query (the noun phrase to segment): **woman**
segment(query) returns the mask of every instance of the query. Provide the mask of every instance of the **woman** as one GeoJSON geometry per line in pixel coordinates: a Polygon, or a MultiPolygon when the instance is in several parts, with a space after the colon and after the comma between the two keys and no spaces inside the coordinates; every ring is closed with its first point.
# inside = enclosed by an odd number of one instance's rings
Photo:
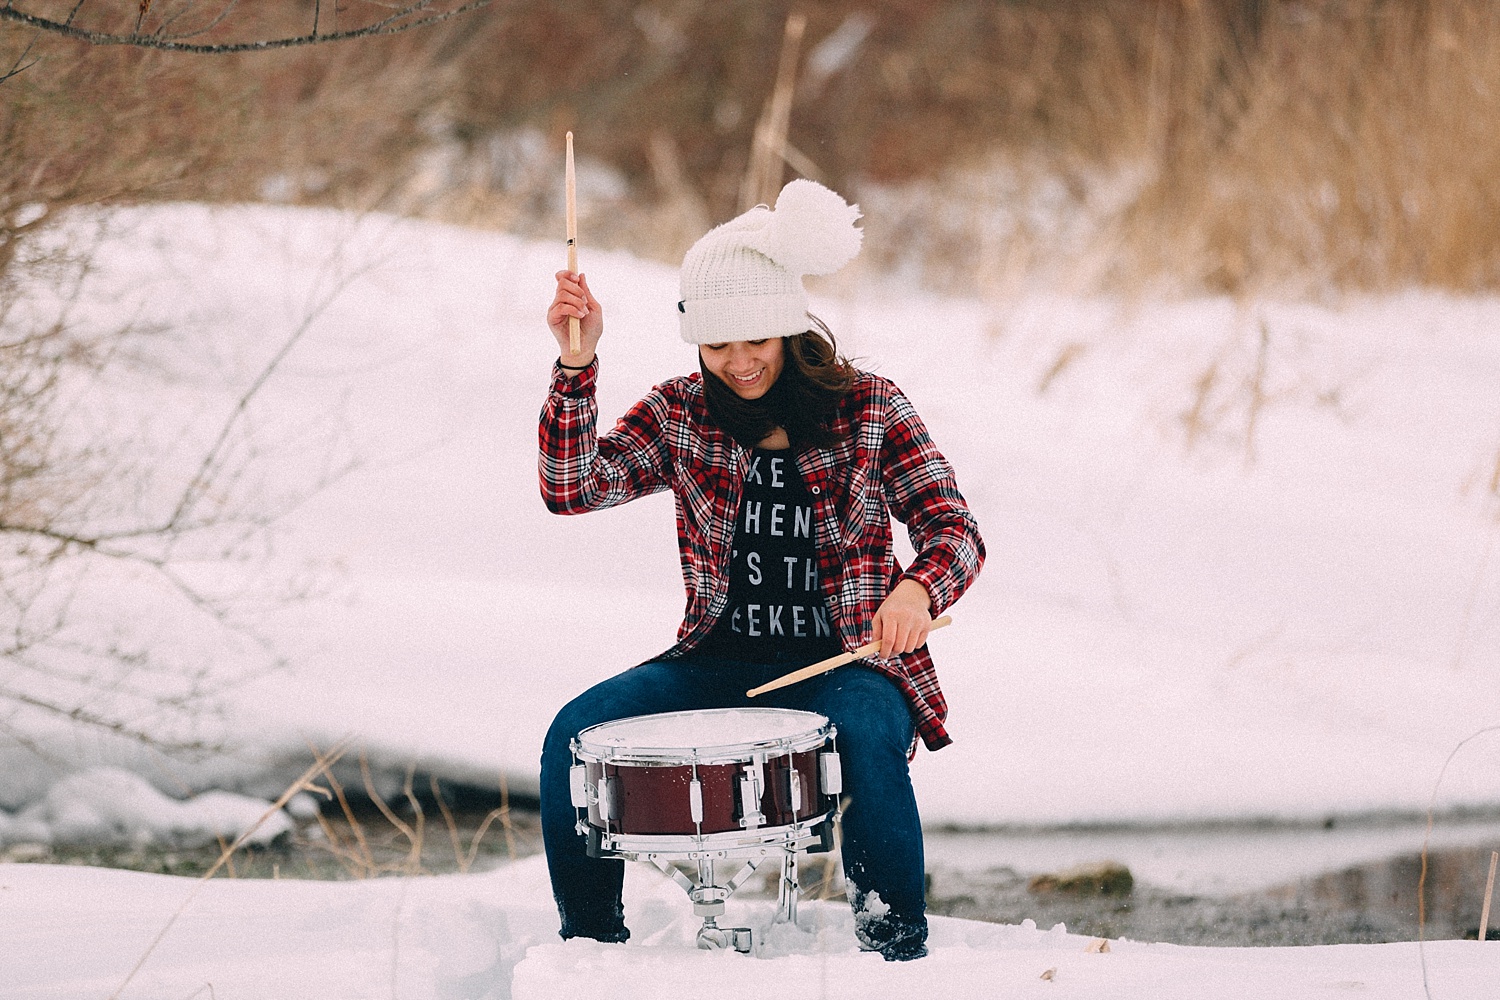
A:
{"type": "Polygon", "coordinates": [[[604,313],[583,276],[561,271],[547,320],[561,351],[539,426],[542,497],[555,513],[585,513],[669,488],[673,492],[688,607],[673,648],[586,691],[558,712],[543,749],[541,799],[544,840],[564,937],[626,940],[621,901],[622,861],[587,857],[568,792],[569,741],[588,726],[640,714],[749,705],[744,691],[790,670],[878,639],[880,655],[757,698],[754,705],[820,712],[836,724],[847,799],[841,822],[844,871],[860,943],[894,961],[923,957],[927,932],[921,828],[907,767],[918,734],[931,750],[947,745],[946,708],[925,643],[932,620],[967,588],[983,564],[984,546],[951,472],[907,398],[889,381],[856,369],[838,355],[831,333],[808,313],[802,276],[837,271],[860,250],[859,210],[819,184],[799,179],[784,188],[773,211],[762,205],[706,234],[684,257],[678,308],[683,340],[698,346],[700,372],[659,384],[600,438],[595,391],[604,313]],[[902,571],[891,552],[891,516],[905,523],[917,558],[902,571]],[[569,318],[581,321],[581,351],[569,350],[569,318]]]}

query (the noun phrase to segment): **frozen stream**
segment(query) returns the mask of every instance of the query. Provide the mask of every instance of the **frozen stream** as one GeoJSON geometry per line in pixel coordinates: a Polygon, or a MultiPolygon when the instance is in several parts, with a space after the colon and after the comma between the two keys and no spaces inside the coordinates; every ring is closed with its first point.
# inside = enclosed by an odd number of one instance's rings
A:
{"type": "MultiPolygon", "coordinates": [[[[1150,827],[1121,827],[961,831],[929,830],[925,839],[928,869],[976,872],[1000,865],[1028,875],[1107,861],[1126,865],[1137,881],[1164,891],[1196,895],[1230,895],[1263,891],[1312,877],[1420,853],[1427,829],[1425,818],[1360,817],[1317,824],[1213,824],[1150,827]]],[[[1500,849],[1500,816],[1464,818],[1438,817],[1433,824],[1429,845],[1432,852],[1461,848],[1500,849]]]]}
{"type": "Polygon", "coordinates": [[[1491,850],[1500,849],[1500,817],[1437,817],[1429,838],[1425,818],[1361,817],[1305,825],[1269,824],[959,832],[933,831],[926,838],[931,911],[1013,924],[1031,920],[1043,928],[1062,922],[1075,932],[1106,937],[1203,945],[1302,945],[1415,940],[1419,935],[1419,886],[1424,886],[1426,922],[1420,933],[1428,939],[1476,937],[1491,850]],[[1070,887],[1058,888],[1058,875],[1093,873],[1070,887]],[[1423,859],[1424,838],[1428,846],[1425,881],[1423,859]]]}

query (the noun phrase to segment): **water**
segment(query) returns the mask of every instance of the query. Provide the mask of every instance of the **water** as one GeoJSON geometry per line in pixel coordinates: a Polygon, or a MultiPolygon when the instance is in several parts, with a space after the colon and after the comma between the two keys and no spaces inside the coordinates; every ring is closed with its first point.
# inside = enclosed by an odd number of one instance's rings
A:
{"type": "Polygon", "coordinates": [[[1425,817],[1360,817],[1315,824],[1266,824],[981,831],[931,831],[926,838],[931,912],[1013,923],[1029,918],[1045,928],[1061,921],[1077,933],[1184,944],[1239,945],[1296,945],[1415,940],[1420,932],[1428,939],[1476,936],[1491,852],[1500,848],[1500,816],[1436,817],[1429,836],[1425,817]],[[1049,890],[1033,881],[1037,876],[1110,861],[1129,870],[1133,884],[1127,893],[1049,890]],[[1419,904],[1424,839],[1428,842],[1424,914],[1419,904]]]}

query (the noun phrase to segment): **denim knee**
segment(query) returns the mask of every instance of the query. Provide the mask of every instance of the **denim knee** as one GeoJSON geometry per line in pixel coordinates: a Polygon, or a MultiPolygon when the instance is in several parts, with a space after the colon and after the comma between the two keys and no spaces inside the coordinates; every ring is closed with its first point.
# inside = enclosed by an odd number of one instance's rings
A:
{"type": "Polygon", "coordinates": [[[823,694],[816,709],[831,719],[838,728],[838,742],[841,748],[866,750],[870,752],[895,752],[905,757],[913,736],[913,722],[906,701],[892,681],[864,668],[856,668],[823,694]]]}
{"type": "Polygon", "coordinates": [[[577,695],[557,712],[544,739],[542,759],[544,763],[553,756],[571,759],[571,741],[584,730],[597,724],[615,719],[619,714],[619,707],[615,699],[594,697],[594,688],[577,695]]]}

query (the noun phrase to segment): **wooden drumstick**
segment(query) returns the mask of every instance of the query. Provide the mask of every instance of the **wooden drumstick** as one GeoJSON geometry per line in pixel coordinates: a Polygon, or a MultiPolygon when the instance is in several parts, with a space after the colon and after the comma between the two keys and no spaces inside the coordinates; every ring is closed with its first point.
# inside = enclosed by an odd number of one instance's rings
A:
{"type": "MultiPolygon", "coordinates": [[[[567,259],[568,270],[576,275],[578,266],[577,258],[576,185],[572,131],[567,131],[566,138],[565,182],[566,196],[567,259]]],[[[571,354],[576,355],[581,352],[580,321],[578,317],[569,317],[569,349],[571,354]]]]}
{"type": "MultiPolygon", "coordinates": [[[[872,641],[851,652],[846,652],[789,673],[747,691],[746,696],[752,698],[764,693],[790,685],[829,671],[858,659],[878,653],[880,648],[880,641],[872,641]]],[[[952,624],[952,616],[944,615],[932,621],[929,632],[952,624]]]]}

